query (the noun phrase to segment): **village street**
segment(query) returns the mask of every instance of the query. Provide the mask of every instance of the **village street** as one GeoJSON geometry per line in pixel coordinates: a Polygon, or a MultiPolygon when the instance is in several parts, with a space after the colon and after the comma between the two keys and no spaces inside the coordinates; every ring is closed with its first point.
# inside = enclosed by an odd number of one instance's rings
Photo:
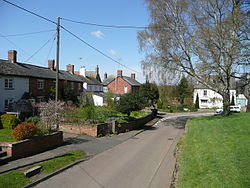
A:
{"type": "Polygon", "coordinates": [[[105,188],[146,188],[148,187],[153,188],[170,187],[173,172],[175,164],[175,148],[177,143],[184,131],[184,126],[187,119],[192,117],[212,115],[211,113],[187,113],[183,114],[168,114],[160,121],[153,126],[144,131],[139,134],[112,148],[94,156],[94,157],[71,168],[35,186],[40,188],[47,187],[67,187],[105,188]]]}

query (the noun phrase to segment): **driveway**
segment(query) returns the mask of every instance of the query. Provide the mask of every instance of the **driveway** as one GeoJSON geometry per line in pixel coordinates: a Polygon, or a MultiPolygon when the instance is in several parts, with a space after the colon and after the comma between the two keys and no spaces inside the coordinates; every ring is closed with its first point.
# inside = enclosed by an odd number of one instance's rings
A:
{"type": "Polygon", "coordinates": [[[174,154],[176,145],[184,131],[185,123],[188,118],[207,115],[211,115],[212,114],[199,113],[201,114],[193,113],[187,114],[171,114],[164,118],[158,123],[137,135],[103,152],[96,155],[92,158],[73,167],[35,186],[40,188],[51,187],[55,187],[68,188],[72,187],[77,188],[127,188],[163,188],[170,187],[175,164],[175,159],[174,154]]]}

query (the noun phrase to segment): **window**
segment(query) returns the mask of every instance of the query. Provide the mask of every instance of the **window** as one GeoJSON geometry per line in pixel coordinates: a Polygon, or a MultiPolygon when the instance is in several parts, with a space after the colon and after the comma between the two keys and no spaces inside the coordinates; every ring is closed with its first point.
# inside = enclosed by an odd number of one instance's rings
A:
{"type": "Polygon", "coordinates": [[[5,111],[13,111],[13,99],[5,99],[4,106],[5,111]]]}
{"type": "Polygon", "coordinates": [[[70,90],[74,90],[74,82],[71,82],[70,85],[70,90]]]}
{"type": "Polygon", "coordinates": [[[44,87],[44,80],[37,80],[37,89],[43,89],[44,87]]]}
{"type": "Polygon", "coordinates": [[[208,103],[208,100],[205,100],[201,99],[201,103],[208,103]]]}
{"type": "Polygon", "coordinates": [[[108,92],[108,87],[103,87],[103,91],[106,92],[108,92]]]}
{"type": "Polygon", "coordinates": [[[13,89],[13,79],[5,79],[5,89],[13,89]]]}
{"type": "Polygon", "coordinates": [[[38,96],[37,98],[37,102],[40,103],[45,101],[45,97],[43,96],[38,96]]]}
{"type": "Polygon", "coordinates": [[[206,96],[207,96],[207,90],[203,90],[203,95],[206,96]]]}
{"type": "Polygon", "coordinates": [[[126,86],[124,86],[124,93],[128,93],[128,87],[126,86]]]}

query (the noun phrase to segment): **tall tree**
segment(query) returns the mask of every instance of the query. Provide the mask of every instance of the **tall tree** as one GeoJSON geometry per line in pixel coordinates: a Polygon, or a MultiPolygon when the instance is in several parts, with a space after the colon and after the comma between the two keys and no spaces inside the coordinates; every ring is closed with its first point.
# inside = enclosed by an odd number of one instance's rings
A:
{"type": "Polygon", "coordinates": [[[157,85],[152,83],[147,82],[143,84],[142,84],[139,91],[141,97],[143,97],[150,106],[154,106],[159,98],[159,91],[157,85]]]}
{"type": "Polygon", "coordinates": [[[225,114],[229,114],[230,96],[230,89],[234,87],[232,80],[242,68],[249,64],[249,35],[248,31],[249,27],[249,13],[245,9],[245,5],[243,1],[239,0],[145,0],[151,17],[151,23],[148,28],[138,33],[138,38],[140,47],[146,54],[146,58],[142,63],[145,74],[153,75],[154,70],[160,71],[163,75],[169,72],[173,75],[177,73],[183,72],[193,77],[208,88],[222,95],[225,114]]]}
{"type": "Polygon", "coordinates": [[[184,99],[188,97],[191,97],[192,95],[192,91],[189,85],[188,80],[184,77],[183,76],[178,86],[177,87],[177,92],[180,103],[182,104],[184,103],[184,99]]]}

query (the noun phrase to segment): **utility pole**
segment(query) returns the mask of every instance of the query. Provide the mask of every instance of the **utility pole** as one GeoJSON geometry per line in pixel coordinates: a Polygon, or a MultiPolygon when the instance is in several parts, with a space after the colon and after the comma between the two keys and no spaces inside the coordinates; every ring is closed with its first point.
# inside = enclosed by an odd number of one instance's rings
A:
{"type": "Polygon", "coordinates": [[[57,20],[57,41],[56,56],[56,94],[55,98],[56,102],[58,101],[59,85],[59,53],[60,37],[60,17],[58,17],[57,20]]]}

